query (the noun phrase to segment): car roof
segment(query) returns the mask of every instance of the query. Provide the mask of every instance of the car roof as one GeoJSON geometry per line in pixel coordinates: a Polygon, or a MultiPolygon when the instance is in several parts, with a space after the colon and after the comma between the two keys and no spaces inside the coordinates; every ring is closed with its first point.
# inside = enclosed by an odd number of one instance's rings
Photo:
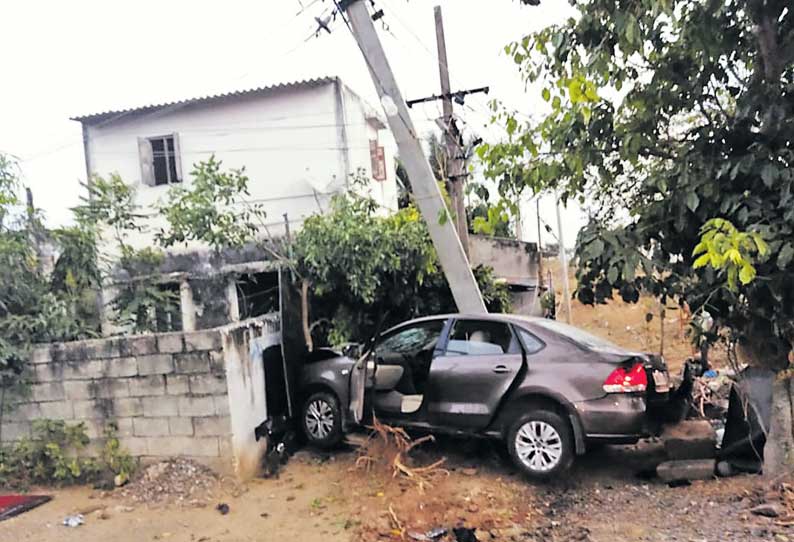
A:
{"type": "Polygon", "coordinates": [[[541,318],[521,315],[500,313],[447,313],[443,314],[433,315],[420,317],[402,322],[382,332],[384,334],[407,325],[429,321],[446,320],[450,318],[462,319],[486,320],[528,324],[541,318]]]}

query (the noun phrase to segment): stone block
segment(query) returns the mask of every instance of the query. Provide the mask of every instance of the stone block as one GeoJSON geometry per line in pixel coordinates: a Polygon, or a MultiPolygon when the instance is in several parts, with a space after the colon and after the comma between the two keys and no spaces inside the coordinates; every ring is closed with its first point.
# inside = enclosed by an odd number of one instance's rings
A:
{"type": "Polygon", "coordinates": [[[169,437],[147,437],[147,444],[148,455],[159,456],[178,456],[211,457],[217,457],[219,453],[218,437],[202,437],[176,436],[169,437]]]}
{"type": "Polygon", "coordinates": [[[106,368],[103,360],[84,360],[82,361],[69,361],[55,362],[61,365],[62,376],[64,380],[89,380],[103,377],[106,368]]]}
{"type": "Polygon", "coordinates": [[[141,398],[128,397],[130,398],[117,398],[113,400],[113,415],[121,417],[128,417],[143,416],[143,406],[141,398]]]}
{"type": "Polygon", "coordinates": [[[672,460],[708,459],[716,457],[716,444],[717,438],[715,430],[707,420],[687,420],[668,426],[662,432],[661,438],[668,458],[672,460]]]}
{"type": "Polygon", "coordinates": [[[706,480],[714,477],[716,462],[714,459],[696,459],[694,460],[681,460],[667,461],[662,463],[657,466],[657,474],[662,481],[669,482],[687,480],[706,480]]]}
{"type": "Polygon", "coordinates": [[[89,439],[93,440],[103,438],[109,422],[105,419],[94,419],[90,420],[81,420],[80,423],[84,424],[85,432],[89,439]]]}
{"type": "Polygon", "coordinates": [[[53,402],[45,402],[39,403],[41,418],[59,420],[70,420],[74,418],[73,406],[71,401],[55,401],[53,402]]]}
{"type": "Polygon", "coordinates": [[[203,330],[184,334],[185,346],[186,352],[199,351],[221,350],[222,344],[220,332],[216,330],[203,330]]]}
{"type": "Polygon", "coordinates": [[[179,415],[182,416],[196,417],[211,416],[215,414],[215,407],[212,396],[196,397],[183,397],[177,397],[179,415]]]}
{"type": "Polygon", "coordinates": [[[51,356],[54,361],[83,361],[112,358],[120,355],[117,341],[112,339],[92,339],[90,340],[53,344],[51,347],[51,356]]]}
{"type": "Polygon", "coordinates": [[[226,458],[230,459],[234,457],[234,450],[232,440],[230,436],[223,437],[219,437],[219,453],[220,457],[226,458]]]}
{"type": "Polygon", "coordinates": [[[151,375],[149,376],[141,376],[129,379],[129,383],[130,395],[134,397],[140,397],[164,395],[165,393],[165,377],[161,375],[151,375]]]}
{"type": "Polygon", "coordinates": [[[29,438],[31,435],[31,424],[28,422],[3,422],[2,438],[4,442],[9,442],[18,440],[24,438],[29,438]]]}
{"type": "Polygon", "coordinates": [[[119,439],[121,445],[133,456],[143,456],[148,455],[148,438],[129,437],[125,437],[119,439]]]}
{"type": "Polygon", "coordinates": [[[114,378],[134,376],[138,374],[138,363],[135,357],[122,357],[103,360],[103,371],[105,376],[114,378]]]}
{"type": "Polygon", "coordinates": [[[150,335],[144,335],[133,337],[127,337],[127,345],[130,355],[135,356],[142,356],[157,353],[157,340],[155,335],[148,334],[150,335]]]}
{"type": "Polygon", "coordinates": [[[193,419],[188,417],[171,417],[169,420],[169,429],[171,435],[180,436],[190,436],[194,434],[193,419]]]}
{"type": "Polygon", "coordinates": [[[223,351],[210,351],[210,371],[214,374],[225,375],[225,359],[223,351]]]}
{"type": "Polygon", "coordinates": [[[179,414],[178,404],[178,400],[176,397],[166,396],[161,396],[157,397],[146,397],[142,398],[143,414],[147,417],[156,417],[175,416],[179,414]]]}
{"type": "Polygon", "coordinates": [[[138,356],[137,360],[138,370],[138,374],[144,376],[158,374],[168,374],[174,372],[174,364],[172,355],[168,354],[152,354],[154,355],[138,356]]]}
{"type": "Polygon", "coordinates": [[[92,387],[93,396],[97,398],[107,398],[126,397],[130,396],[130,390],[128,384],[128,379],[103,379],[99,380],[93,380],[92,387]]]}
{"type": "Polygon", "coordinates": [[[230,417],[226,416],[213,416],[209,417],[197,417],[193,419],[193,425],[196,436],[228,436],[231,432],[231,424],[230,417]]]}
{"type": "Polygon", "coordinates": [[[100,400],[76,400],[72,401],[73,414],[75,419],[81,420],[99,418],[104,417],[105,411],[106,403],[111,404],[110,400],[100,400]]]}
{"type": "Polygon", "coordinates": [[[194,395],[217,395],[227,393],[227,385],[225,377],[211,374],[201,374],[199,375],[192,375],[189,377],[190,385],[190,393],[194,395]]]}
{"type": "Polygon", "coordinates": [[[168,418],[144,418],[143,417],[133,419],[133,432],[134,436],[152,437],[167,436],[170,434],[168,418]]]}
{"type": "Polygon", "coordinates": [[[214,405],[215,409],[214,414],[220,416],[227,416],[230,414],[230,410],[229,399],[227,395],[218,395],[213,397],[214,405]]]}
{"type": "Polygon", "coordinates": [[[184,350],[184,335],[181,333],[166,333],[157,335],[157,348],[160,353],[182,353],[184,350]]]}
{"type": "Polygon", "coordinates": [[[64,365],[61,363],[49,363],[45,364],[33,365],[35,381],[39,383],[52,382],[52,381],[59,382],[63,381],[63,369],[64,365]]]}
{"type": "Polygon", "coordinates": [[[80,380],[78,381],[67,381],[63,383],[66,399],[71,400],[76,400],[89,399],[94,397],[94,389],[93,382],[89,380],[80,380]]]}
{"type": "Polygon", "coordinates": [[[120,417],[115,419],[114,422],[117,428],[116,434],[119,438],[133,436],[133,418],[120,417]]]}
{"type": "Polygon", "coordinates": [[[187,395],[189,392],[189,377],[186,375],[166,375],[166,393],[170,395],[187,395]]]}
{"type": "Polygon", "coordinates": [[[56,401],[65,400],[65,392],[63,383],[59,382],[50,382],[48,383],[44,383],[34,384],[30,386],[32,400],[37,402],[56,401]]]}
{"type": "Polygon", "coordinates": [[[52,358],[49,346],[38,346],[33,349],[31,353],[30,360],[31,364],[44,364],[52,362],[52,358]]]}
{"type": "Polygon", "coordinates": [[[209,373],[209,354],[206,352],[189,352],[184,354],[178,354],[174,355],[174,360],[176,373],[180,374],[209,373]]]}
{"type": "Polygon", "coordinates": [[[4,414],[4,423],[14,421],[25,421],[29,422],[42,417],[39,403],[21,403],[12,406],[9,411],[4,414]]]}

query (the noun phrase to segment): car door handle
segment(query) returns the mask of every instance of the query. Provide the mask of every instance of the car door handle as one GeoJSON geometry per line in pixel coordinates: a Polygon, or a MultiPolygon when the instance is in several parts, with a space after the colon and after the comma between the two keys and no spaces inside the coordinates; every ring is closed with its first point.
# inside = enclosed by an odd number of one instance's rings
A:
{"type": "Polygon", "coordinates": [[[506,373],[510,372],[510,370],[507,366],[503,365],[498,365],[493,368],[493,372],[499,374],[506,373]]]}

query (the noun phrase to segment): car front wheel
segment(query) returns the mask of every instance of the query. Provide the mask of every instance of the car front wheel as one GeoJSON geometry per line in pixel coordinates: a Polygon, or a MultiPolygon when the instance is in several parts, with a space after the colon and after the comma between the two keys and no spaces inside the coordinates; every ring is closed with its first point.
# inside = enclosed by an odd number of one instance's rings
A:
{"type": "Polygon", "coordinates": [[[518,416],[507,433],[507,445],[508,451],[515,465],[530,478],[538,480],[548,480],[568,470],[572,464],[575,454],[572,432],[566,420],[555,412],[543,410],[538,410],[518,416]]]}
{"type": "Polygon", "coordinates": [[[303,404],[301,423],[302,431],[309,444],[322,448],[331,448],[339,444],[342,439],[342,417],[338,399],[335,395],[329,392],[321,391],[310,395],[303,404]]]}

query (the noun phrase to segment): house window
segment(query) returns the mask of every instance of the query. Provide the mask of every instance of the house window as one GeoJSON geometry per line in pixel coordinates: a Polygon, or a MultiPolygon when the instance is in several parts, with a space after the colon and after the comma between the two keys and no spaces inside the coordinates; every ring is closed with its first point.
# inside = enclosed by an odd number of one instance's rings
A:
{"type": "Polygon", "coordinates": [[[166,185],[182,181],[178,134],[173,134],[149,138],[139,138],[138,142],[141,165],[142,179],[143,184],[153,186],[166,185]]]}

